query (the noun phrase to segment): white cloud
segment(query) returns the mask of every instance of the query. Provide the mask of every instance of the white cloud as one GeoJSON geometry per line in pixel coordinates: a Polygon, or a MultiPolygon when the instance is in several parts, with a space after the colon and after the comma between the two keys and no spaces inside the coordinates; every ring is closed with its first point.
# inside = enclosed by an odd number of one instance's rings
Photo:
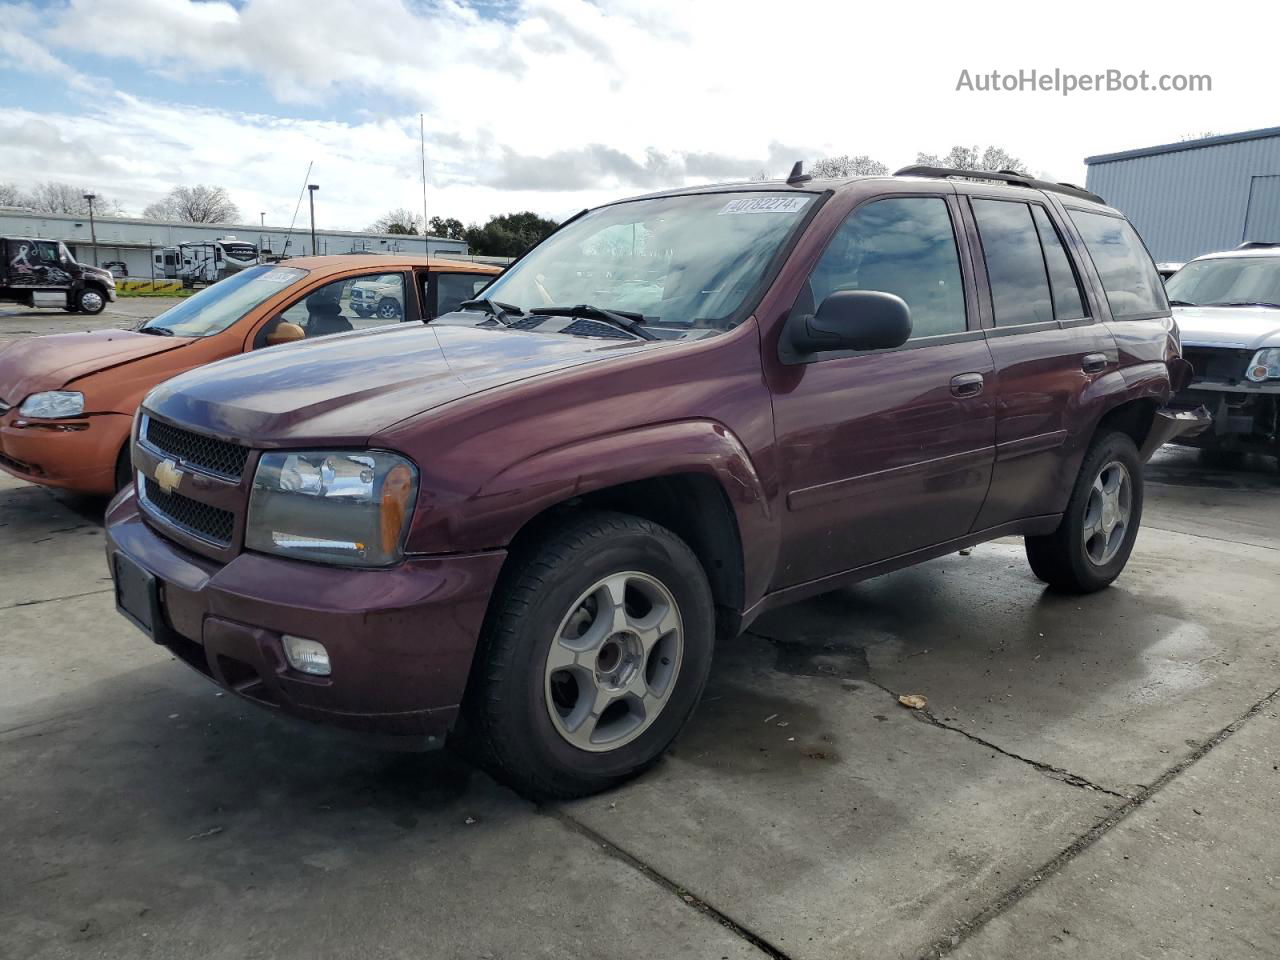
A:
{"type": "Polygon", "coordinates": [[[867,153],[893,167],[913,161],[917,151],[944,153],[953,143],[1002,145],[1032,167],[1063,179],[1082,180],[1084,155],[1168,140],[1193,129],[1236,130],[1269,124],[1267,32],[1241,31],[1227,4],[1186,32],[1178,2],[1154,19],[1145,8],[1078,0],[1068,16],[961,16],[952,4],[919,2],[906,17],[901,8],[815,1],[791,9],[718,0],[534,0],[505,7],[497,20],[453,0],[407,4],[394,0],[249,0],[242,4],[180,0],[77,0],[61,8],[0,7],[11,27],[0,41],[0,61],[11,68],[86,83],[65,61],[83,52],[134,65],[164,90],[164,77],[257,84],[266,94],[259,113],[238,113],[110,94],[86,102],[81,113],[47,117],[0,110],[0,170],[43,170],[42,155],[68,178],[99,184],[139,209],[175,182],[205,181],[226,184],[243,210],[289,217],[307,160],[315,159],[322,211],[340,226],[361,228],[389,206],[418,206],[417,112],[427,115],[430,212],[472,218],[522,207],[560,215],[605,198],[684,182],[750,175],[758,166],[784,173],[796,153],[867,153]],[[954,91],[958,72],[1030,68],[1087,71],[1108,69],[1212,73],[1212,94],[985,94],[954,91]],[[300,104],[310,113],[354,102],[363,112],[326,122],[288,116],[300,104]]]}

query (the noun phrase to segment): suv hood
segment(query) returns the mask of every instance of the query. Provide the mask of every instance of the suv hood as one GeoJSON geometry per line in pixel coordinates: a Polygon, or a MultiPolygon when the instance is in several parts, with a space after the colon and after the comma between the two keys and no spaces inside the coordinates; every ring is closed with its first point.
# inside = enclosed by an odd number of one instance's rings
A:
{"type": "Polygon", "coordinates": [[[1257,349],[1280,346],[1280,309],[1268,307],[1173,307],[1183,344],[1244,349],[1257,349]]]}
{"type": "Polygon", "coordinates": [[[662,345],[648,341],[616,341],[514,331],[503,328],[413,324],[331,336],[237,356],[189,371],[155,388],[144,401],[144,407],[162,417],[250,445],[357,445],[397,422],[465,396],[542,374],[662,345]]]}
{"type": "Polygon", "coordinates": [[[64,388],[79,378],[136,360],[178,348],[190,342],[189,338],[171,338],[118,330],[104,330],[92,332],[41,336],[0,345],[0,398],[15,406],[32,393],[64,388]]]}

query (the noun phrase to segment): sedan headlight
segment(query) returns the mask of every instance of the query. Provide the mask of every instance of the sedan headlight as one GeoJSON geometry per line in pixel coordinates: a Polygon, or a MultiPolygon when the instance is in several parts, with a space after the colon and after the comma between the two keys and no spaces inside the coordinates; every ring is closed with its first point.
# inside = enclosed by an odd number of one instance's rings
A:
{"type": "Polygon", "coordinates": [[[417,471],[411,463],[398,455],[382,452],[265,452],[259,460],[251,494],[244,541],[247,548],[288,557],[342,565],[375,567],[393,564],[401,558],[403,542],[413,510],[417,489],[417,471]]]}
{"type": "Polygon", "coordinates": [[[1251,361],[1246,375],[1250,381],[1261,382],[1270,379],[1280,379],[1280,348],[1266,348],[1258,351],[1251,361]]]}
{"type": "Polygon", "coordinates": [[[52,391],[33,394],[26,398],[19,409],[19,414],[28,417],[47,419],[56,419],[80,416],[84,411],[84,398],[82,393],[70,391],[52,391]]]}

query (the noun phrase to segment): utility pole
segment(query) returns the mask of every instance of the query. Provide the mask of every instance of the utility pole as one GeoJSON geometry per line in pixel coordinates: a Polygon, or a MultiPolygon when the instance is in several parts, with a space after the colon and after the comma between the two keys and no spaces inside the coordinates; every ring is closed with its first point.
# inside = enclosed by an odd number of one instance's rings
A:
{"type": "Polygon", "coordinates": [[[313,256],[318,254],[316,243],[314,208],[314,193],[320,188],[315,184],[308,184],[307,188],[309,197],[310,216],[311,224],[311,246],[313,256]]]}
{"type": "Polygon", "coordinates": [[[420,147],[423,196],[423,218],[424,252],[429,255],[429,233],[427,219],[427,188],[425,162],[425,136],[424,115],[420,112],[420,147]]]}
{"type": "Polygon", "coordinates": [[[82,196],[88,202],[89,208],[89,214],[91,229],[91,241],[93,249],[93,263],[96,268],[98,265],[98,254],[96,242],[96,227],[94,217],[93,203],[96,198],[96,194],[91,193],[87,193],[82,196]]]}
{"type": "Polygon", "coordinates": [[[262,253],[264,244],[265,216],[265,212],[260,212],[260,235],[258,248],[259,262],[261,262],[262,253]]]}

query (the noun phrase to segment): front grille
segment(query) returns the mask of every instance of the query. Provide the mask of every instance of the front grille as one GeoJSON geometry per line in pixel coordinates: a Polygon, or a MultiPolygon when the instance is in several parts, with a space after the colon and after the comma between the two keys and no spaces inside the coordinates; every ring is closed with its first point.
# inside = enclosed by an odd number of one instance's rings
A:
{"type": "Polygon", "coordinates": [[[1205,380],[1233,384],[1242,381],[1248,368],[1248,364],[1253,355],[1253,351],[1228,348],[1221,348],[1189,346],[1183,349],[1182,355],[1193,367],[1193,378],[1198,381],[1205,380]]]}
{"type": "Polygon", "coordinates": [[[211,473],[233,480],[239,480],[243,474],[249,450],[244,447],[170,425],[147,416],[144,423],[143,438],[149,446],[174,459],[200,468],[211,473]]]}
{"type": "Polygon", "coordinates": [[[230,545],[234,527],[234,515],[227,511],[200,502],[178,493],[166,493],[150,478],[142,477],[142,497],[144,502],[168,521],[184,531],[223,547],[230,545]]]}

